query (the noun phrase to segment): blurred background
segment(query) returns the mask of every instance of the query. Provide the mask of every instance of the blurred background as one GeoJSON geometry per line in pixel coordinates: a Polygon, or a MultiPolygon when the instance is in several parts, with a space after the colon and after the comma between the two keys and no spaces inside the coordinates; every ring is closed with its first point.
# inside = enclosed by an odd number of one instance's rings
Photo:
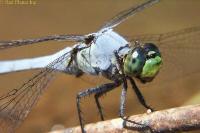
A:
{"type": "MultiPolygon", "coordinates": [[[[21,5],[19,4],[10,5],[0,4],[0,40],[8,40],[39,37],[56,34],[87,34],[99,30],[99,27],[119,12],[131,6],[136,5],[145,1],[137,0],[67,0],[35,0],[36,4],[21,5]]],[[[17,130],[17,133],[37,133],[46,132],[60,128],[65,128],[79,125],[76,107],[76,94],[80,91],[100,84],[107,81],[98,77],[88,77],[77,78],[73,76],[60,73],[50,85],[42,97],[26,119],[17,130]]],[[[189,50],[195,50],[196,56],[192,54],[191,59],[189,54],[185,53],[185,58],[176,58],[179,53],[178,49],[172,49],[173,53],[169,53],[170,57],[166,60],[166,64],[169,63],[170,69],[165,68],[156,78],[153,82],[143,85],[138,83],[143,94],[147,102],[157,110],[198,103],[200,103],[200,82],[199,84],[200,74],[198,69],[192,70],[187,63],[188,59],[194,62],[190,65],[195,65],[200,69],[200,63],[198,59],[200,52],[200,47],[196,45],[189,50]],[[175,59],[183,61],[187,64],[187,74],[181,69],[183,64],[179,64],[173,61],[175,59]],[[180,70],[183,74],[176,76],[175,72],[180,70]]],[[[199,15],[200,9],[200,1],[196,0],[162,0],[160,3],[153,6],[132,17],[122,24],[118,26],[115,30],[125,36],[134,36],[140,34],[153,34],[164,33],[183,29],[189,27],[200,25],[200,19],[199,15]]],[[[7,49],[0,52],[0,60],[16,59],[40,56],[53,53],[67,46],[71,46],[75,43],[57,42],[46,42],[39,45],[7,49]]],[[[25,81],[29,79],[37,71],[33,70],[29,71],[0,75],[0,92],[1,94],[13,88],[20,86],[25,81]]],[[[104,109],[105,119],[118,118],[120,93],[120,87],[104,96],[101,101],[104,109]]],[[[83,109],[85,119],[87,123],[95,122],[99,121],[99,118],[93,96],[88,97],[83,100],[81,105],[83,109]]],[[[126,111],[128,115],[144,113],[147,111],[140,104],[130,88],[128,92],[126,111]]],[[[187,52],[188,49],[183,50],[187,52]]],[[[165,59],[163,65],[165,65],[165,59]]]]}

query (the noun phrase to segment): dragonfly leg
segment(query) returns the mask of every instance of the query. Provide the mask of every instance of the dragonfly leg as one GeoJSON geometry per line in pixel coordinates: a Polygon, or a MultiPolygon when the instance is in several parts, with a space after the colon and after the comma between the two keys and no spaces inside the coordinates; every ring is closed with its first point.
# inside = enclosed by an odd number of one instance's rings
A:
{"type": "Polygon", "coordinates": [[[121,101],[120,99],[120,111],[119,116],[124,120],[123,124],[124,128],[131,129],[135,129],[128,126],[126,126],[126,122],[129,122],[135,124],[138,129],[149,129],[151,131],[153,130],[147,125],[143,124],[130,120],[127,119],[129,118],[125,116],[125,103],[126,99],[127,87],[127,83],[125,80],[122,84],[121,101]]]}
{"type": "Polygon", "coordinates": [[[104,118],[102,108],[99,101],[99,98],[102,96],[106,93],[112,90],[120,85],[120,82],[119,81],[115,81],[115,86],[108,88],[106,89],[108,90],[105,90],[99,93],[95,94],[94,98],[95,96],[95,100],[100,116],[100,118],[103,122],[104,118]]]}
{"type": "MultiPolygon", "coordinates": [[[[95,94],[95,101],[99,112],[100,118],[103,122],[104,121],[104,117],[101,105],[100,106],[99,97],[100,97],[104,94],[101,93],[97,93],[99,94],[95,94]]],[[[105,91],[105,93],[106,93],[106,92],[105,91]]]]}
{"type": "Polygon", "coordinates": [[[125,116],[125,103],[126,99],[127,87],[127,83],[125,80],[122,84],[122,89],[120,103],[120,110],[119,115],[123,120],[125,116]]]}
{"type": "Polygon", "coordinates": [[[84,91],[78,93],[76,100],[77,100],[77,107],[79,120],[82,132],[83,133],[85,133],[83,119],[81,113],[81,109],[80,104],[81,98],[88,96],[92,94],[104,94],[104,93],[113,89],[117,87],[122,83],[118,82],[113,82],[115,83],[110,83],[104,84],[95,88],[91,88],[84,91]]]}
{"type": "Polygon", "coordinates": [[[132,88],[135,92],[139,101],[146,109],[151,109],[149,110],[154,111],[154,109],[148,105],[147,104],[142,94],[136,84],[134,80],[130,77],[127,78],[130,80],[132,87],[132,88]]]}

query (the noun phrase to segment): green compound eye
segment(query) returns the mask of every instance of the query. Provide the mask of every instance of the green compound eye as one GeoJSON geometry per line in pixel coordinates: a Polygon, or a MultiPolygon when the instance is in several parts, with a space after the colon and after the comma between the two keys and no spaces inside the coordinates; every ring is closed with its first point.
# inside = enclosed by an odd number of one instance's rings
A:
{"type": "Polygon", "coordinates": [[[145,63],[146,57],[145,57],[143,49],[140,47],[138,47],[130,51],[126,57],[126,58],[124,62],[124,71],[126,75],[133,76],[138,76],[142,71],[143,67],[145,63]]]}
{"type": "Polygon", "coordinates": [[[162,64],[162,60],[161,55],[158,48],[153,44],[151,43],[147,43],[143,45],[145,46],[140,46],[130,51],[125,59],[124,64],[124,70],[125,74],[129,76],[133,76],[139,79],[143,82],[148,82],[150,81],[156,76],[160,69],[162,64]]]}

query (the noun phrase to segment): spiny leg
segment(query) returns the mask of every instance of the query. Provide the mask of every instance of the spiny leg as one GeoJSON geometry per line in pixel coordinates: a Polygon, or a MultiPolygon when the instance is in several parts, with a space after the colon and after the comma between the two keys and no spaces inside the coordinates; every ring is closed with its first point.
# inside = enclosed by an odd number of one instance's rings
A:
{"type": "MultiPolygon", "coordinates": [[[[127,82],[125,78],[124,79],[122,85],[122,90],[120,100],[120,110],[119,115],[123,120],[128,121],[130,120],[127,120],[127,118],[125,118],[125,104],[126,100],[127,88],[127,82]]],[[[130,121],[130,122],[135,123],[135,122],[130,121]]]]}
{"type": "Polygon", "coordinates": [[[131,128],[129,127],[127,127],[125,123],[128,122],[132,123],[137,125],[137,129],[138,128],[142,129],[147,128],[151,130],[151,128],[150,128],[146,125],[139,123],[131,120],[127,120],[129,119],[125,116],[125,104],[126,100],[127,88],[127,83],[125,77],[124,80],[122,84],[122,89],[120,103],[120,111],[119,115],[124,121],[123,126],[127,128],[131,128]]]}
{"type": "MultiPolygon", "coordinates": [[[[130,127],[126,126],[126,122],[130,122],[131,123],[136,125],[134,127],[138,129],[144,130],[147,129],[151,132],[153,132],[150,126],[149,126],[145,124],[140,123],[135,121],[129,120],[128,119],[125,115],[125,105],[126,97],[127,89],[127,85],[126,78],[123,78],[122,89],[121,95],[120,106],[120,114],[119,114],[122,119],[124,120],[123,125],[124,127],[128,129],[132,129],[132,127],[130,127]]],[[[131,80],[129,76],[129,79],[135,83],[133,79],[131,80]]],[[[137,89],[139,90],[138,87],[137,89]]]]}
{"type": "Polygon", "coordinates": [[[84,91],[78,93],[76,100],[77,100],[77,107],[79,120],[82,132],[83,133],[85,133],[83,119],[81,113],[80,102],[81,98],[85,97],[92,94],[100,94],[111,90],[119,86],[120,84],[120,82],[113,82],[115,83],[110,83],[104,84],[95,88],[91,88],[84,91]]]}
{"type": "Polygon", "coordinates": [[[100,93],[95,94],[95,100],[100,116],[100,118],[103,122],[104,118],[102,108],[99,101],[99,98],[105,94],[106,93],[112,90],[117,87],[121,84],[119,81],[115,81],[116,86],[114,86],[111,88],[107,88],[107,90],[103,91],[100,93]]]}
{"type": "Polygon", "coordinates": [[[126,99],[127,87],[127,83],[125,79],[124,82],[122,84],[122,90],[120,100],[120,110],[119,115],[121,118],[125,120],[124,118],[125,116],[125,103],[126,99]]]}
{"type": "Polygon", "coordinates": [[[95,94],[95,101],[99,112],[100,118],[103,122],[104,120],[104,118],[102,108],[99,101],[99,97],[100,97],[104,94],[101,93],[99,94],[95,94]]]}
{"type": "Polygon", "coordinates": [[[132,88],[135,92],[139,101],[146,109],[151,109],[149,110],[154,111],[153,107],[152,109],[149,105],[147,105],[145,100],[142,94],[136,84],[134,80],[130,77],[127,78],[130,80],[132,87],[132,88]]]}

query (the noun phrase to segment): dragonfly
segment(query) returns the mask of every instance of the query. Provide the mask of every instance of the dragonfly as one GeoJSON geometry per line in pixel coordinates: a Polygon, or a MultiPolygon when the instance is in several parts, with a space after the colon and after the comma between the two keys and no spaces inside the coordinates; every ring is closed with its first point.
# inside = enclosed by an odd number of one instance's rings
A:
{"type": "Polygon", "coordinates": [[[184,49],[192,50],[191,58],[199,54],[198,47],[199,47],[200,27],[192,27],[177,31],[166,33],[151,35],[143,35],[131,37],[123,37],[113,30],[113,29],[130,17],[159,2],[161,0],[148,0],[140,5],[132,7],[119,13],[115,17],[108,21],[101,27],[99,31],[85,35],[54,35],[31,39],[26,39],[6,41],[0,41],[0,49],[4,49],[27,45],[32,45],[48,41],[67,41],[78,42],[74,46],[65,48],[54,54],[41,57],[11,61],[0,61],[0,73],[6,73],[40,68],[42,70],[23,84],[18,88],[11,89],[9,92],[0,96],[0,132],[14,132],[17,127],[22,123],[39,99],[49,84],[58,72],[62,72],[80,77],[84,74],[94,75],[96,76],[101,75],[112,81],[84,91],[79,92],[76,97],[77,103],[78,116],[82,132],[85,133],[83,118],[81,111],[80,102],[82,98],[94,94],[94,96],[101,120],[104,120],[102,109],[99,98],[110,91],[120,86],[122,87],[120,105],[120,111],[119,116],[126,121],[125,112],[125,106],[127,90],[128,87],[127,80],[131,82],[131,87],[137,95],[138,100],[144,107],[153,111],[153,108],[148,105],[136,84],[135,79],[139,80],[142,83],[149,83],[162,71],[161,66],[164,70],[168,68],[164,61],[167,61],[170,50],[177,49],[183,50],[183,54],[175,56],[177,58],[169,58],[185,68],[191,68],[185,70],[183,74],[185,74],[198,71],[199,66],[191,63],[185,64],[185,62],[179,59],[184,53],[184,49]]]}

